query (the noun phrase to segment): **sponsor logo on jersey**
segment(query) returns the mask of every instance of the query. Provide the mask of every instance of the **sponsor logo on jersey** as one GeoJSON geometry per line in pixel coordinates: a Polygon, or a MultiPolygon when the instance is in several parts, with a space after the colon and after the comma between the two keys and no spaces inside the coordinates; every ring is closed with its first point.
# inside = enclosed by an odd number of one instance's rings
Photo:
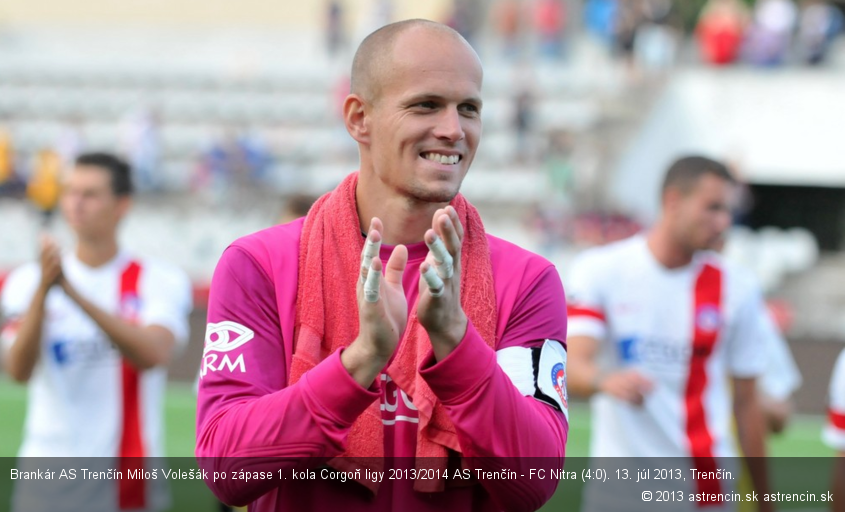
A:
{"type": "Polygon", "coordinates": [[[81,365],[90,365],[109,362],[114,360],[118,353],[115,346],[101,339],[81,340],[70,340],[61,338],[51,339],[48,345],[48,351],[53,360],[58,366],[81,365]]]}
{"type": "Polygon", "coordinates": [[[693,357],[707,357],[712,350],[708,348],[693,347],[691,338],[680,339],[654,336],[647,337],[630,336],[617,340],[616,344],[618,357],[621,362],[628,365],[643,364],[655,369],[685,371],[686,366],[693,357]]]}
{"type": "Polygon", "coordinates": [[[237,370],[242,373],[246,372],[245,363],[243,354],[231,357],[228,353],[241,347],[254,338],[254,331],[240,324],[230,321],[224,321],[217,323],[211,323],[207,325],[203,355],[203,362],[200,373],[201,379],[209,372],[215,372],[226,370],[233,374],[237,370]]]}
{"type": "Polygon", "coordinates": [[[237,349],[249,341],[254,338],[254,332],[250,329],[240,324],[229,321],[225,321],[217,323],[209,323],[206,330],[204,354],[212,351],[221,352],[228,352],[237,349]]]}
{"type": "Polygon", "coordinates": [[[383,425],[392,426],[398,422],[419,423],[419,417],[418,409],[407,394],[397,386],[395,382],[387,374],[383,373],[379,375],[382,382],[382,395],[380,398],[380,408],[383,425]]]}
{"type": "Polygon", "coordinates": [[[568,407],[567,401],[566,378],[565,367],[563,363],[556,363],[552,369],[551,378],[554,388],[558,394],[562,401],[564,409],[568,407]]]}
{"type": "Polygon", "coordinates": [[[52,355],[53,355],[54,359],[59,365],[63,365],[69,363],[69,357],[67,349],[69,343],[63,340],[57,340],[52,342],[50,346],[52,355]]]}
{"type": "Polygon", "coordinates": [[[622,339],[617,342],[618,353],[621,360],[626,363],[632,363],[638,361],[638,355],[636,350],[637,346],[637,338],[633,337],[622,339]]]}

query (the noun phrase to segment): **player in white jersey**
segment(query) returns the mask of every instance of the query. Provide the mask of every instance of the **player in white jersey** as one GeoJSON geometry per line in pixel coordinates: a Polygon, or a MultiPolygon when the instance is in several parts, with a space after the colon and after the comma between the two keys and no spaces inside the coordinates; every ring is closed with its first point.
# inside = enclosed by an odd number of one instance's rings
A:
{"type": "Polygon", "coordinates": [[[834,464],[833,485],[833,500],[832,511],[837,512],[845,512],[845,350],[843,350],[837,359],[830,382],[829,395],[828,421],[824,428],[823,439],[826,444],[837,451],[838,458],[834,464]]]}
{"type": "MultiPolygon", "coordinates": [[[[131,206],[132,188],[128,164],[109,154],[91,153],[80,156],[68,177],[61,199],[61,211],[76,237],[75,249],[63,253],[51,238],[44,237],[39,261],[16,269],[5,283],[2,296],[4,369],[17,381],[29,384],[28,405],[20,457],[121,457],[109,468],[129,470],[143,468],[143,457],[163,457],[163,398],[166,382],[166,365],[188,338],[188,317],[191,307],[191,286],[184,272],[160,262],[135,257],[117,246],[117,226],[131,206]]],[[[142,480],[123,479],[98,490],[98,503],[103,503],[104,510],[154,508],[156,499],[142,480]]],[[[47,486],[16,486],[16,508],[30,510],[45,508],[55,511],[64,502],[69,508],[81,504],[47,492],[47,486]]],[[[95,502],[87,502],[86,509],[98,509],[95,502]]]]}
{"type": "MultiPolygon", "coordinates": [[[[743,454],[757,458],[751,465],[752,478],[759,493],[767,489],[766,469],[760,457],[765,456],[763,419],[756,389],[756,378],[764,369],[764,339],[771,333],[759,288],[709,248],[714,246],[730,224],[734,180],[723,164],[701,157],[686,157],[675,162],[667,172],[662,191],[662,215],[649,233],[585,252],[571,267],[569,282],[569,392],[592,398],[592,457],[692,457],[691,467],[701,471],[717,470],[719,457],[736,457],[733,423],[734,417],[743,454]]],[[[689,483],[691,492],[726,492],[730,486],[713,479],[689,483]]]]}

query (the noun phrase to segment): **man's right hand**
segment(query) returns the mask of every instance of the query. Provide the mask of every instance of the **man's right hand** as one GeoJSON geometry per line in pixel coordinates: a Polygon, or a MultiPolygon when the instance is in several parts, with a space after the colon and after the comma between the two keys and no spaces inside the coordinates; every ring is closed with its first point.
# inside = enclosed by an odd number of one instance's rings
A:
{"type": "Polygon", "coordinates": [[[60,248],[54,239],[45,234],[41,238],[39,261],[41,279],[38,287],[31,299],[30,305],[19,326],[15,340],[3,359],[5,369],[10,376],[18,382],[23,383],[29,380],[39,356],[39,352],[42,335],[42,325],[44,321],[46,300],[49,290],[63,279],[60,248]]]}
{"type": "Polygon", "coordinates": [[[357,289],[357,297],[359,316],[359,335],[344,351],[341,357],[343,365],[354,379],[364,387],[369,387],[391,358],[406,327],[408,312],[408,307],[402,283],[402,279],[408,257],[407,249],[402,245],[396,246],[389,259],[383,277],[379,249],[381,244],[383,227],[381,221],[375,217],[371,222],[370,228],[361,257],[361,263],[357,289]]]}
{"type": "Polygon", "coordinates": [[[46,292],[53,286],[59,283],[62,277],[61,254],[61,249],[54,239],[48,235],[41,236],[40,261],[41,276],[40,287],[41,291],[46,292]]]}
{"type": "Polygon", "coordinates": [[[644,403],[645,397],[653,388],[653,382],[636,370],[628,369],[607,374],[600,378],[596,384],[597,391],[607,394],[631,404],[640,406],[644,403]]]}

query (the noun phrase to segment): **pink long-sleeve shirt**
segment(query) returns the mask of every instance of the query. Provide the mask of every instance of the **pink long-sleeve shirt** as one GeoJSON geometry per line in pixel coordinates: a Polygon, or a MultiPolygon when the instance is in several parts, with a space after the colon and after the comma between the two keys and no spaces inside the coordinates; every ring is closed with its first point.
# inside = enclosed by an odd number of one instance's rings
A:
{"type": "MultiPolygon", "coordinates": [[[[449,356],[438,362],[431,353],[418,370],[444,406],[457,431],[465,467],[473,479],[450,481],[444,493],[415,492],[409,474],[389,469],[413,468],[419,415],[411,399],[384,374],[367,390],[355,382],[340,362],[340,350],[329,356],[294,384],[288,385],[295,315],[299,244],[302,219],[236,240],[223,254],[214,274],[209,301],[208,324],[199,388],[196,455],[208,474],[207,484],[222,501],[234,505],[249,504],[250,512],[291,510],[448,511],[536,510],[551,497],[559,481],[553,478],[528,477],[530,469],[560,469],[563,465],[568,428],[564,390],[561,395],[563,409],[542,398],[536,386],[538,352],[547,340],[563,344],[566,337],[566,307],[563,289],[555,269],[547,260],[488,234],[498,311],[496,352],[487,345],[470,322],[464,339],[449,356]],[[325,478],[324,463],[344,451],[352,423],[375,400],[380,400],[385,444],[385,475],[375,495],[356,482],[325,478]],[[505,480],[489,480],[475,470],[499,472],[504,468],[519,476],[505,480]],[[293,479],[294,474],[305,477],[313,469],[314,480],[293,479]]],[[[423,242],[408,246],[409,258],[403,284],[409,304],[414,304],[418,293],[419,266],[429,251],[423,242]]],[[[385,263],[393,247],[382,246],[380,257],[385,263]]]]}

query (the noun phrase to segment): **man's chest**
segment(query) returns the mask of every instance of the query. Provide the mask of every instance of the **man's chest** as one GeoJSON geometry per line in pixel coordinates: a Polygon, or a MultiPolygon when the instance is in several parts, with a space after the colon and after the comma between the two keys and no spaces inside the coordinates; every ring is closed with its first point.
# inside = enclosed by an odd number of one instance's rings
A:
{"type": "Polygon", "coordinates": [[[610,357],[619,365],[642,367],[661,374],[682,375],[694,358],[708,358],[717,351],[729,328],[732,315],[730,302],[720,280],[708,283],[696,275],[653,276],[631,273],[621,275],[616,286],[607,292],[605,307],[609,336],[610,357]]]}
{"type": "MultiPolygon", "coordinates": [[[[42,349],[47,361],[60,368],[79,367],[114,363],[119,360],[119,353],[112,342],[92,318],[76,303],[60,290],[56,289],[48,297],[45,310],[45,321],[42,333],[42,349]]],[[[119,310],[119,294],[109,286],[92,287],[90,282],[78,292],[101,310],[109,314],[117,314],[119,310]]]]}

